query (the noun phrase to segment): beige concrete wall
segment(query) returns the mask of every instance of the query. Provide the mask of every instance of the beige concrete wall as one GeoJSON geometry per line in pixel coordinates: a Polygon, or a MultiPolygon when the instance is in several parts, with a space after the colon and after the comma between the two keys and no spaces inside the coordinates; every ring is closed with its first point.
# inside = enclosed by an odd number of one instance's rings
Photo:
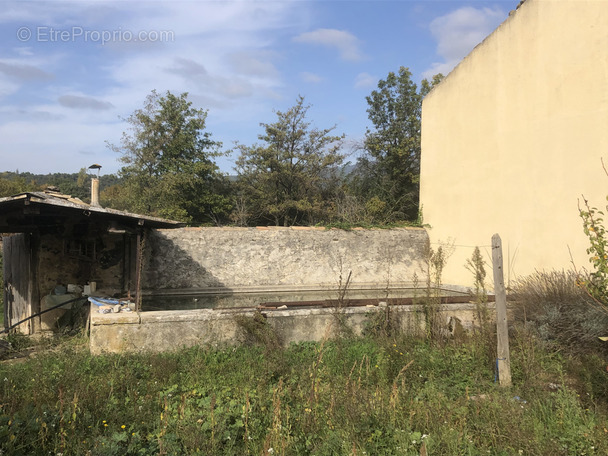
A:
{"type": "MultiPolygon", "coordinates": [[[[132,313],[98,314],[92,305],[90,337],[90,346],[92,354],[147,351],[164,352],[197,345],[223,346],[243,343],[246,339],[246,334],[236,320],[236,316],[252,317],[254,311],[214,310],[205,309],[182,311],[169,311],[132,313]]],[[[333,308],[264,311],[263,314],[283,345],[294,342],[313,341],[320,341],[327,337],[334,337],[339,326],[333,308]]],[[[403,330],[413,334],[418,334],[424,330],[424,314],[419,306],[396,306],[391,308],[403,330]]],[[[446,325],[449,317],[457,317],[464,330],[478,326],[475,304],[452,304],[440,306],[440,317],[446,325]]],[[[360,335],[373,312],[384,312],[385,308],[353,307],[342,309],[341,319],[356,335],[360,335]]],[[[489,304],[491,319],[494,313],[493,305],[489,304]]]]}
{"type": "Polygon", "coordinates": [[[489,260],[491,235],[498,233],[502,236],[507,279],[531,273],[536,269],[568,268],[570,264],[569,248],[578,267],[587,266],[586,241],[576,205],[583,194],[596,207],[605,207],[608,190],[608,178],[602,169],[601,158],[608,159],[608,1],[528,0],[471,53],[424,99],[422,115],[421,201],[425,223],[432,225],[429,233],[432,244],[451,240],[456,246],[444,275],[445,282],[466,285],[472,283],[472,275],[463,266],[477,244],[489,260]]]}

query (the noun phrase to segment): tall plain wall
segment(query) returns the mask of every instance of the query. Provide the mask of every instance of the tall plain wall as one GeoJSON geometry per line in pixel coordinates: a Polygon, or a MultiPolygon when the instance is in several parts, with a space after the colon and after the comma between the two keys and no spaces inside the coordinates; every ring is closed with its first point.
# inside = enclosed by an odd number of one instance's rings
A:
{"type": "Polygon", "coordinates": [[[424,276],[424,254],[428,240],[425,230],[413,228],[382,230],[369,230],[357,229],[350,231],[320,228],[299,228],[260,227],[256,228],[190,228],[153,231],[145,241],[146,259],[144,267],[144,289],[203,289],[216,288],[243,291],[251,289],[297,288],[308,287],[313,288],[336,287],[340,279],[346,281],[349,271],[352,271],[351,281],[353,285],[393,286],[411,283],[415,273],[421,281],[424,276]]]}
{"type": "Polygon", "coordinates": [[[421,200],[425,222],[431,225],[429,235],[432,243],[453,242],[455,250],[444,272],[444,282],[462,285],[470,283],[471,274],[463,267],[475,247],[479,245],[487,260],[491,258],[490,238],[495,232],[502,236],[506,281],[539,270],[570,268],[571,256],[578,267],[588,266],[587,244],[577,206],[586,197],[592,206],[605,208],[608,179],[602,168],[601,157],[608,158],[608,1],[527,0],[495,31],[471,52],[423,101],[422,116],[421,200]]]}

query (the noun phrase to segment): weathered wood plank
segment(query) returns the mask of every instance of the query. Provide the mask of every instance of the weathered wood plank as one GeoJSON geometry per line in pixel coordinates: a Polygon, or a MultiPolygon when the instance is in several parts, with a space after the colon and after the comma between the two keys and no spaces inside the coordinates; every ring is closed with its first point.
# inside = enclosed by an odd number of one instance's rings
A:
{"type": "Polygon", "coordinates": [[[506,290],[504,284],[502,245],[500,235],[495,234],[492,238],[492,252],[494,284],[496,307],[497,341],[497,366],[499,382],[500,386],[511,386],[511,374],[508,331],[507,313],[506,304],[506,290]]]}
{"type": "MultiPolygon", "coordinates": [[[[10,326],[32,315],[32,286],[30,273],[31,271],[31,248],[30,244],[31,236],[28,234],[16,234],[3,238],[4,260],[4,278],[5,284],[4,291],[6,323],[10,326]]],[[[32,331],[32,321],[21,324],[19,329],[21,333],[30,334],[32,331]]]]}

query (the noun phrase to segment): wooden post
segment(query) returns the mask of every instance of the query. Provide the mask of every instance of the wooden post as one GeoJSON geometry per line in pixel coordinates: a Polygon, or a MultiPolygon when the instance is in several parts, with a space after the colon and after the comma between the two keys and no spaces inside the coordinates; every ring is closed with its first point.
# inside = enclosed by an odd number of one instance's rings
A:
{"type": "Polygon", "coordinates": [[[142,237],[141,230],[137,230],[136,247],[136,271],[135,310],[139,312],[141,309],[141,275],[143,254],[142,245],[142,237]]]}
{"type": "Polygon", "coordinates": [[[506,301],[506,292],[504,282],[503,265],[502,244],[500,235],[496,234],[492,236],[492,253],[494,282],[496,313],[497,335],[497,373],[500,386],[511,386],[511,376],[509,346],[506,301]]]}

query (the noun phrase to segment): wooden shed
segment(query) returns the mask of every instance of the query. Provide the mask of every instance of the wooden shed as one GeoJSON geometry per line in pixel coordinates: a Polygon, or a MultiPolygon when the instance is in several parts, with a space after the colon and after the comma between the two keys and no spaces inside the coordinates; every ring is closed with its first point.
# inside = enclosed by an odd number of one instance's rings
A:
{"type": "MultiPolygon", "coordinates": [[[[5,198],[0,198],[0,233],[8,233],[2,236],[4,267],[4,328],[9,327],[41,311],[41,298],[70,285],[80,287],[95,285],[98,293],[109,297],[130,296],[138,304],[143,250],[147,230],[155,228],[175,228],[184,225],[179,222],[125,212],[88,204],[52,189],[42,192],[28,192],[5,198]]],[[[35,317],[18,326],[21,333],[30,334],[40,331],[41,326],[40,317],[35,317]]]]}

